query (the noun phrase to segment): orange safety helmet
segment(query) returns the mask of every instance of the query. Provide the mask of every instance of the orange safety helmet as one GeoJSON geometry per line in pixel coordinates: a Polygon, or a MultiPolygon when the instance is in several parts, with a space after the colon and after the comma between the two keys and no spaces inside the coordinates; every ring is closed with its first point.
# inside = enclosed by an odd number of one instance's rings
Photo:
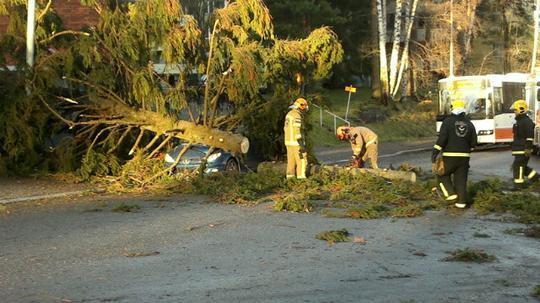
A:
{"type": "Polygon", "coordinates": [[[339,127],[338,127],[336,131],[336,135],[339,140],[344,140],[348,139],[349,135],[350,126],[341,126],[339,127]]]}
{"type": "Polygon", "coordinates": [[[309,109],[308,101],[306,99],[302,98],[297,98],[299,99],[296,99],[293,105],[297,107],[297,108],[301,110],[306,111],[309,109]]]}

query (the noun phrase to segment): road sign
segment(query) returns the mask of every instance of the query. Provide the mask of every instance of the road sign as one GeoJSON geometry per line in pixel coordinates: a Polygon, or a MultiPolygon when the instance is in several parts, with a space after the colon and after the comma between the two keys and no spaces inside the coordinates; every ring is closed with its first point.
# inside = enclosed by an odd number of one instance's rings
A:
{"type": "Polygon", "coordinates": [[[357,89],[351,85],[352,86],[346,86],[345,89],[346,92],[349,92],[347,104],[347,107],[345,115],[345,120],[347,120],[349,110],[351,95],[351,93],[356,93],[356,91],[357,89]]]}
{"type": "Polygon", "coordinates": [[[352,86],[346,86],[345,89],[346,92],[355,93],[356,93],[357,88],[356,88],[352,86]]]}

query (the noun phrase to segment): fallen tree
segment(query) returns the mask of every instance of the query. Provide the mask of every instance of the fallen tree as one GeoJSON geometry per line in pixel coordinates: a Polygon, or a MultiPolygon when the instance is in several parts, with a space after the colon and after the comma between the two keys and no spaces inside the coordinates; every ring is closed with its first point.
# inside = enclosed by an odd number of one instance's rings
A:
{"type": "MultiPolygon", "coordinates": [[[[308,169],[309,174],[313,175],[325,170],[331,172],[339,172],[346,171],[355,176],[363,174],[368,174],[381,177],[392,180],[401,180],[405,181],[416,182],[416,174],[411,171],[400,171],[384,169],[375,169],[355,168],[335,166],[317,165],[310,165],[308,169]]],[[[286,163],[280,162],[262,162],[257,166],[257,171],[262,173],[275,172],[285,175],[286,169],[286,163]]]]}
{"type": "MultiPolygon", "coordinates": [[[[129,161],[136,150],[143,152],[150,159],[178,139],[193,144],[199,143],[237,153],[246,153],[252,140],[259,141],[258,147],[268,156],[274,156],[283,150],[281,142],[283,117],[291,100],[301,92],[293,76],[300,72],[306,81],[314,81],[325,78],[330,74],[332,66],[341,60],[343,52],[337,37],[328,27],[316,29],[304,40],[279,40],[274,37],[272,20],[268,10],[261,0],[233,0],[226,8],[216,10],[209,20],[210,28],[201,28],[192,16],[185,12],[179,0],[154,0],[112,4],[104,0],[87,0],[82,3],[93,8],[99,16],[99,23],[83,32],[65,31],[59,25],[41,32],[35,66],[28,73],[28,87],[36,101],[75,131],[77,139],[87,150],[118,157],[129,161]],[[260,92],[262,88],[268,88],[264,95],[260,92]]],[[[43,17],[53,13],[55,2],[38,2],[38,14],[43,17]]],[[[24,11],[25,2],[11,0],[2,9],[24,11]]],[[[179,160],[187,148],[177,156],[179,160]]],[[[47,18],[38,19],[38,24],[47,18]]]]}

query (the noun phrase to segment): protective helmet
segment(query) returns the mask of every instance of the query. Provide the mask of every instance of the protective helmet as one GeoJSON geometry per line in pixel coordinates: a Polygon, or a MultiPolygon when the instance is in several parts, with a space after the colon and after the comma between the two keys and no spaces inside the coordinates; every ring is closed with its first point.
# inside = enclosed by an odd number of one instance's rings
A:
{"type": "Polygon", "coordinates": [[[526,101],[521,99],[519,99],[513,103],[512,108],[514,109],[515,113],[521,114],[525,113],[528,109],[528,105],[526,101]]]}
{"type": "Polygon", "coordinates": [[[460,99],[456,100],[455,100],[451,102],[451,109],[454,109],[465,108],[465,102],[462,100],[458,100],[460,99]]]}
{"type": "Polygon", "coordinates": [[[299,99],[296,99],[293,105],[297,107],[298,109],[303,110],[305,111],[309,109],[308,101],[306,99],[302,98],[297,98],[299,99]]]}
{"type": "Polygon", "coordinates": [[[336,131],[336,135],[339,140],[344,140],[348,138],[349,134],[349,130],[350,130],[349,126],[339,126],[336,131]]]}

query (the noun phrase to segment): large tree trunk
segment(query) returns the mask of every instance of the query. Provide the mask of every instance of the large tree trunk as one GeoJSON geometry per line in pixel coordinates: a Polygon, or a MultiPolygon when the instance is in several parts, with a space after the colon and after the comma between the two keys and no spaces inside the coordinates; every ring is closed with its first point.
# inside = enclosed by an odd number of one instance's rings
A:
{"type": "Polygon", "coordinates": [[[386,0],[377,0],[377,13],[378,19],[379,41],[379,47],[380,69],[381,95],[381,99],[384,104],[388,104],[389,100],[389,90],[388,67],[386,49],[386,0]]]}
{"type": "MultiPolygon", "coordinates": [[[[377,100],[381,100],[381,93],[380,70],[380,63],[379,56],[373,54],[371,57],[371,80],[372,98],[377,100]]],[[[370,24],[371,28],[371,44],[374,52],[378,47],[379,32],[378,25],[377,0],[371,0],[371,20],[370,24]]]]}
{"type": "Polygon", "coordinates": [[[413,0],[412,6],[409,10],[408,4],[406,7],[406,13],[407,17],[406,21],[406,25],[407,30],[404,43],[404,49],[401,56],[399,72],[398,73],[396,83],[394,89],[391,93],[393,98],[398,94],[402,78],[405,71],[408,66],[409,61],[409,57],[410,39],[415,18],[416,11],[418,0],[413,0]]]}
{"type": "Polygon", "coordinates": [[[465,68],[468,64],[470,55],[472,51],[472,47],[473,33],[475,28],[476,12],[476,8],[478,5],[478,0],[469,0],[467,4],[466,18],[467,22],[464,27],[463,34],[463,52],[462,56],[463,58],[460,70],[464,73],[466,73],[465,68]]]}
{"type": "Polygon", "coordinates": [[[401,23],[402,25],[401,19],[403,3],[403,0],[396,0],[395,18],[394,23],[393,44],[390,61],[390,67],[389,86],[390,92],[396,91],[397,81],[398,63],[400,47],[401,37],[401,23]]]}
{"type": "MultiPolygon", "coordinates": [[[[111,134],[122,129],[128,128],[129,130],[140,129],[140,137],[145,132],[150,132],[155,134],[153,142],[155,143],[163,135],[167,137],[173,137],[193,143],[198,143],[222,149],[236,153],[247,153],[249,149],[249,141],[246,137],[206,126],[183,120],[176,120],[169,116],[152,111],[136,109],[126,105],[118,103],[104,105],[88,105],[87,108],[91,110],[92,116],[82,116],[86,119],[78,122],[71,121],[64,118],[54,110],[55,115],[65,122],[72,128],[77,126],[96,127],[104,127],[94,139],[96,143],[101,140],[100,135],[111,134]]],[[[150,144],[146,149],[149,149],[154,144],[150,144]]],[[[140,139],[134,144],[138,145],[140,139]]],[[[155,149],[152,153],[158,152],[155,149]]],[[[45,103],[51,110],[47,103],[45,103]]]]}
{"type": "Polygon", "coordinates": [[[511,55],[509,51],[510,45],[510,26],[508,21],[507,12],[508,7],[505,0],[501,5],[502,19],[503,42],[503,73],[508,73],[512,71],[511,60],[512,60],[511,55]]]}

